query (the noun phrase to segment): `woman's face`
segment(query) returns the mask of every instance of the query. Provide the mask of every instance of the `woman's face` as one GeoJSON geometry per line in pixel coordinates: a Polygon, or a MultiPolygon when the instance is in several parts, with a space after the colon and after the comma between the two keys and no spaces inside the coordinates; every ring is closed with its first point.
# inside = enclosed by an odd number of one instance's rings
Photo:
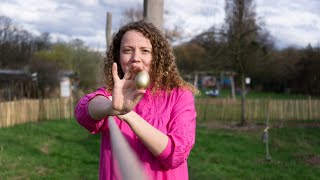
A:
{"type": "Polygon", "coordinates": [[[122,38],[120,48],[120,64],[123,71],[124,72],[126,72],[130,66],[137,67],[141,70],[146,70],[149,72],[151,64],[152,58],[152,46],[150,40],[146,38],[142,35],[142,33],[132,30],[130,30],[125,33],[122,38]]]}

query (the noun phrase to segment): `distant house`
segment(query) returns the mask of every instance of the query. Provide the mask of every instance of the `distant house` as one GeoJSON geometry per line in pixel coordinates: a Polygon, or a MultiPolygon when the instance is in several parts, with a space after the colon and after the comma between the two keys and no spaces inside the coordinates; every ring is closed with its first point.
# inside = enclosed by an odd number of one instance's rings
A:
{"type": "Polygon", "coordinates": [[[75,92],[73,91],[77,91],[78,83],[77,79],[77,75],[74,71],[70,70],[66,70],[62,71],[59,71],[60,85],[60,97],[68,97],[73,96],[75,92]]]}
{"type": "Polygon", "coordinates": [[[0,101],[17,99],[25,97],[30,97],[33,95],[34,85],[31,74],[21,70],[0,69],[0,101]]]}
{"type": "Polygon", "coordinates": [[[59,83],[60,81],[60,86],[54,87],[46,87],[44,92],[45,96],[41,96],[38,82],[39,74],[35,73],[32,73],[21,70],[0,69],[0,101],[8,101],[16,99],[26,98],[55,97],[69,97],[73,95],[74,91],[76,91],[78,82],[77,79],[77,75],[74,71],[68,70],[62,70],[58,72],[57,76],[59,83]]]}

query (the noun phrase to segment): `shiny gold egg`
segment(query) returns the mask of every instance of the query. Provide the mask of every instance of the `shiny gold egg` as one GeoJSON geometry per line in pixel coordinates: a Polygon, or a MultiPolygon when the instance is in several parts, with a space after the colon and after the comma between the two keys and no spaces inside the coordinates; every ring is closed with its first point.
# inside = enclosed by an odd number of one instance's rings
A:
{"type": "Polygon", "coordinates": [[[135,82],[138,89],[146,89],[148,86],[150,82],[150,77],[147,71],[145,70],[141,70],[143,71],[138,72],[135,78],[135,82]]]}

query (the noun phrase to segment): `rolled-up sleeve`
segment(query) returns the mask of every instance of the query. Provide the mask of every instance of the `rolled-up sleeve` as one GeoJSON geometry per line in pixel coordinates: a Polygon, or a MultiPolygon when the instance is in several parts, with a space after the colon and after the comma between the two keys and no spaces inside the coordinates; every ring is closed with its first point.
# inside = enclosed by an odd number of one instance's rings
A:
{"type": "Polygon", "coordinates": [[[88,109],[89,101],[93,98],[100,95],[103,96],[107,97],[111,95],[111,94],[106,92],[104,89],[105,88],[99,88],[96,92],[89,94],[86,95],[79,100],[76,106],[75,111],[75,115],[76,119],[80,125],[87,129],[90,133],[95,134],[100,132],[104,129],[106,129],[108,124],[106,120],[105,121],[106,118],[100,120],[96,120],[90,117],[88,109]]]}
{"type": "Polygon", "coordinates": [[[196,116],[196,112],[195,107],[193,94],[188,91],[183,91],[179,96],[176,101],[175,105],[173,107],[170,118],[170,121],[168,125],[168,134],[169,140],[167,145],[163,152],[157,157],[165,167],[171,169],[175,168],[179,166],[186,161],[195,143],[196,116]]]}

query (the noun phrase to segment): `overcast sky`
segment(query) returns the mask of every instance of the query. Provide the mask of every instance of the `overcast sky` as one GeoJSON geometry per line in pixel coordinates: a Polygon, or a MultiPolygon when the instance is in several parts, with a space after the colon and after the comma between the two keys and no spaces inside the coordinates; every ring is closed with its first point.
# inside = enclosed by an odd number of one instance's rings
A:
{"type": "MultiPolygon", "coordinates": [[[[103,50],[105,49],[105,35],[106,13],[107,11],[112,13],[113,23],[113,31],[118,30],[121,21],[123,17],[122,14],[125,9],[143,7],[143,0],[0,0],[0,14],[11,18],[15,24],[37,35],[43,32],[49,32],[54,40],[58,38],[65,40],[69,40],[73,38],[80,38],[88,45],[93,48],[103,50]]],[[[304,47],[309,43],[314,46],[320,46],[320,0],[256,0],[256,8],[257,16],[263,18],[266,28],[274,38],[276,43],[280,47],[293,46],[304,47]]],[[[177,26],[182,30],[185,38],[193,36],[205,30],[214,25],[219,26],[224,22],[224,4],[225,0],[164,0],[164,10],[167,12],[164,17],[164,26],[170,28],[177,26]]]]}

